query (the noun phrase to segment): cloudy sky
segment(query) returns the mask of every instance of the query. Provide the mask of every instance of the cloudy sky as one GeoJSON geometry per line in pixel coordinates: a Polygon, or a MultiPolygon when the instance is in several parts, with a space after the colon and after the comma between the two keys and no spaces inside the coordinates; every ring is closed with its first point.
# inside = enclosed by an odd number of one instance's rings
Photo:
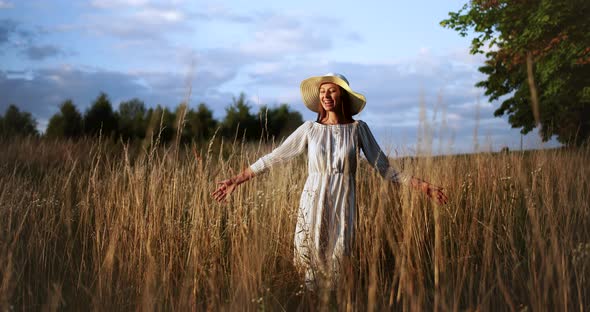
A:
{"type": "MultiPolygon", "coordinates": [[[[42,131],[63,100],[70,98],[83,112],[101,91],[107,92],[115,107],[122,101],[138,97],[149,106],[162,105],[174,107],[187,98],[193,107],[204,101],[220,120],[224,115],[224,109],[241,91],[246,94],[255,113],[259,106],[286,103],[303,114],[304,119],[314,119],[315,115],[305,109],[299,96],[299,83],[307,77],[333,72],[345,74],[354,90],[366,95],[368,102],[365,110],[356,117],[367,122],[385,149],[391,153],[410,154],[420,150],[422,145],[431,146],[433,153],[454,153],[498,149],[504,146],[519,149],[521,138],[518,130],[511,129],[505,118],[493,118],[493,112],[499,103],[489,103],[482,90],[473,85],[484,77],[477,71],[484,57],[468,55],[470,38],[462,38],[457,33],[439,26],[449,11],[456,11],[468,0],[360,1],[283,1],[267,0],[245,1],[173,0],[0,0],[0,112],[13,103],[34,115],[42,131]]],[[[525,149],[541,147],[537,134],[530,134],[523,139],[525,149]]],[[[553,141],[543,146],[554,146],[553,141]]]]}

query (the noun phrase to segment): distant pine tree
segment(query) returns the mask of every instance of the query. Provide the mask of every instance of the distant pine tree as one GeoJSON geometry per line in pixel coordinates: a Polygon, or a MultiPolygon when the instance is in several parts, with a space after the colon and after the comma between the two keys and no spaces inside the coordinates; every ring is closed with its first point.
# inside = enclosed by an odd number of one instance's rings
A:
{"type": "Polygon", "coordinates": [[[261,130],[258,120],[250,112],[250,105],[248,104],[244,93],[241,93],[237,100],[234,96],[233,102],[230,106],[226,108],[226,115],[222,123],[223,131],[223,136],[233,138],[236,134],[239,141],[244,137],[248,140],[255,140],[259,138],[261,134],[261,130]]]}
{"type": "Polygon", "coordinates": [[[196,111],[192,109],[187,112],[185,120],[185,127],[186,131],[182,134],[187,138],[182,140],[184,141],[194,140],[198,142],[202,142],[208,140],[212,137],[216,130],[218,123],[213,117],[213,112],[207,107],[205,103],[200,103],[196,111]]]}
{"type": "Polygon", "coordinates": [[[144,102],[136,98],[134,98],[128,101],[121,102],[118,109],[118,123],[120,136],[125,140],[141,139],[145,137],[145,135],[147,124],[147,111],[144,102]]]}
{"type": "Polygon", "coordinates": [[[51,138],[79,138],[83,133],[83,122],[81,114],[70,99],[64,101],[60,107],[60,112],[52,116],[49,122],[45,135],[51,138]]]}
{"type": "Polygon", "coordinates": [[[84,120],[84,133],[90,136],[98,136],[100,132],[104,136],[108,137],[115,134],[115,136],[118,129],[118,122],[110,101],[107,95],[103,92],[101,92],[87,112],[85,113],[84,120]]]}
{"type": "Polygon", "coordinates": [[[304,123],[302,116],[299,112],[290,110],[289,105],[287,104],[281,104],[280,106],[273,108],[268,108],[267,106],[263,106],[260,108],[259,115],[260,126],[264,132],[265,136],[270,139],[274,138],[279,139],[288,135],[294,131],[299,126],[304,123]]]}
{"type": "Polygon", "coordinates": [[[36,120],[32,116],[29,112],[21,112],[16,105],[10,105],[5,112],[4,116],[0,116],[0,138],[10,138],[10,137],[38,135],[38,132],[36,128],[37,124],[36,120]]]}

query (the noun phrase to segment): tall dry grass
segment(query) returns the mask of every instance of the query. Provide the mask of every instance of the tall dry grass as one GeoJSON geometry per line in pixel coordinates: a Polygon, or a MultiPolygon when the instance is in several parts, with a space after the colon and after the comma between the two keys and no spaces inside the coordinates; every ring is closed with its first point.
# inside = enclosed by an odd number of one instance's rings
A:
{"type": "Polygon", "coordinates": [[[350,264],[333,287],[307,291],[292,264],[292,243],[299,197],[306,175],[305,159],[298,159],[240,186],[227,205],[215,203],[209,195],[217,181],[244,167],[271,148],[232,143],[181,149],[129,149],[104,143],[25,140],[4,144],[0,150],[0,305],[3,310],[57,309],[76,310],[305,310],[309,309],[366,310],[561,310],[582,311],[590,307],[590,166],[590,149],[541,151],[398,159],[391,161],[396,167],[446,188],[451,202],[445,206],[435,206],[418,193],[386,183],[363,161],[357,172],[358,211],[356,248],[350,264]]]}

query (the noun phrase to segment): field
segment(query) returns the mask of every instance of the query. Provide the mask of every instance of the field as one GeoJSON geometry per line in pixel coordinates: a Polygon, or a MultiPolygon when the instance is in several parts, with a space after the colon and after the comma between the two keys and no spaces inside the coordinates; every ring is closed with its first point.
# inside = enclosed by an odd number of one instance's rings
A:
{"type": "Polygon", "coordinates": [[[299,197],[307,172],[303,157],[240,186],[227,204],[215,203],[209,194],[220,179],[228,177],[272,148],[237,142],[185,148],[126,148],[120,144],[29,139],[4,143],[0,151],[0,310],[232,310],[301,310],[318,309],[360,311],[385,310],[423,310],[534,311],[557,310],[585,311],[590,305],[590,148],[395,159],[391,161],[398,168],[446,188],[451,203],[436,207],[420,193],[386,183],[363,161],[357,172],[357,240],[350,266],[334,286],[308,290],[292,265],[292,242],[299,197]]]}

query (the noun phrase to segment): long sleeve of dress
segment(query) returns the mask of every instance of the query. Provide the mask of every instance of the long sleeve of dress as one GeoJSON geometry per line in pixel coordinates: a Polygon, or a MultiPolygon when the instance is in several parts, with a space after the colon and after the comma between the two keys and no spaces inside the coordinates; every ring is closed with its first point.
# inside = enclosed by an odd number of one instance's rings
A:
{"type": "Polygon", "coordinates": [[[383,152],[379,146],[369,128],[365,122],[359,121],[359,143],[362,150],[368,161],[379,173],[384,179],[397,183],[401,183],[405,184],[409,181],[409,177],[407,175],[397,172],[394,168],[390,166],[388,158],[383,152]]]}
{"type": "Polygon", "coordinates": [[[306,149],[307,143],[307,134],[312,123],[308,121],[299,127],[279,146],[270,153],[260,158],[254,163],[249,168],[257,175],[267,170],[274,165],[291,159],[301,154],[306,149]]]}

